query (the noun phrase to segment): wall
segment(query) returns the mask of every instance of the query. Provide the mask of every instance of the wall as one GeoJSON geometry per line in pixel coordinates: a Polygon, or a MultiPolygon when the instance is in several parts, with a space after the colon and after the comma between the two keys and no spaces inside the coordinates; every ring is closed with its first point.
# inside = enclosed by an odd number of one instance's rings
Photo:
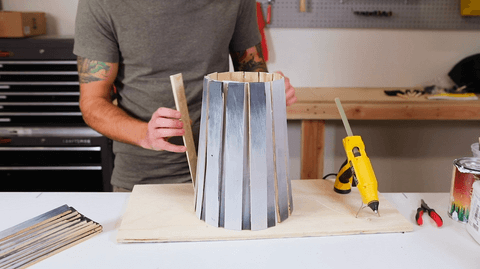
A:
{"type": "MultiPolygon", "coordinates": [[[[300,87],[409,87],[423,84],[441,76],[445,76],[456,63],[466,56],[480,52],[480,33],[476,31],[450,31],[351,29],[279,29],[273,28],[266,32],[271,58],[268,70],[281,70],[290,78],[293,85],[300,87]]],[[[437,192],[450,190],[453,159],[472,155],[470,145],[479,140],[480,130],[478,121],[447,122],[427,121],[351,121],[353,134],[361,135],[364,141],[379,183],[379,189],[384,192],[399,191],[409,192],[422,191],[437,192]]],[[[345,157],[341,140],[346,134],[341,121],[328,121],[326,129],[326,141],[324,174],[337,172],[345,157]]],[[[291,149],[292,177],[299,177],[300,151],[300,123],[290,122],[289,140],[291,149]]]]}
{"type": "Polygon", "coordinates": [[[78,0],[3,0],[3,9],[6,11],[42,11],[46,13],[47,27],[47,34],[52,35],[74,35],[74,26],[77,6],[78,4],[78,0]]]}
{"type": "MultiPolygon", "coordinates": [[[[282,70],[291,80],[293,85],[299,87],[378,87],[415,86],[446,74],[452,66],[466,56],[480,52],[480,36],[478,31],[383,30],[375,29],[275,29],[266,30],[270,54],[269,71],[282,70]]],[[[379,182],[379,191],[428,192],[449,191],[451,178],[453,159],[471,155],[470,144],[477,142],[480,135],[479,121],[446,122],[424,121],[351,121],[353,133],[362,136],[379,182]]],[[[4,0],[4,10],[37,11],[45,11],[47,15],[47,34],[74,35],[74,19],[78,0],[4,0]]],[[[336,172],[345,158],[341,140],[346,134],[340,121],[327,122],[325,158],[325,173],[336,172]]],[[[291,158],[291,178],[300,178],[300,123],[296,121],[289,121],[289,138],[291,158]]]]}

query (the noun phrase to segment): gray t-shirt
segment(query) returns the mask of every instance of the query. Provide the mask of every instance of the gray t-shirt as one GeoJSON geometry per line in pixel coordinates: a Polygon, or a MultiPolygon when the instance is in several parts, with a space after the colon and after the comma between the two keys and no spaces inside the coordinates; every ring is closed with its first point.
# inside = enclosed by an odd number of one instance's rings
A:
{"type": "MultiPolygon", "coordinates": [[[[241,51],[260,43],[261,39],[257,25],[255,1],[247,0],[180,0],[170,1],[148,0],[79,0],[76,22],[74,53],[79,56],[93,60],[119,63],[119,71],[115,84],[119,93],[118,105],[133,117],[149,122],[154,111],[161,107],[175,108],[169,76],[182,72],[194,136],[198,138],[203,81],[203,76],[210,73],[228,71],[229,50],[241,51]]],[[[115,186],[131,189],[134,184],[173,183],[186,182],[191,180],[185,153],[158,152],[114,141],[115,164],[111,183],[115,186]]],[[[183,144],[181,136],[169,140],[176,144],[183,144]]]]}

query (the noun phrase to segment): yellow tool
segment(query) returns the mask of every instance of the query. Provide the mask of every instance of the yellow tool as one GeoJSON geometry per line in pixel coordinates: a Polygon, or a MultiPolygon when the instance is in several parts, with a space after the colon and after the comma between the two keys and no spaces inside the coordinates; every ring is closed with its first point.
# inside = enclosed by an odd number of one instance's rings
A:
{"type": "Polygon", "coordinates": [[[337,193],[346,194],[350,192],[352,186],[356,186],[358,188],[361,195],[363,204],[359,210],[362,209],[364,204],[371,208],[375,213],[379,215],[378,211],[379,203],[378,198],[377,181],[370,161],[366,153],[364,144],[360,136],[354,136],[352,132],[344,111],[341,105],[339,98],[334,98],[348,136],[343,139],[344,148],[347,156],[347,160],[342,165],[338,174],[334,185],[334,189],[337,193]]]}

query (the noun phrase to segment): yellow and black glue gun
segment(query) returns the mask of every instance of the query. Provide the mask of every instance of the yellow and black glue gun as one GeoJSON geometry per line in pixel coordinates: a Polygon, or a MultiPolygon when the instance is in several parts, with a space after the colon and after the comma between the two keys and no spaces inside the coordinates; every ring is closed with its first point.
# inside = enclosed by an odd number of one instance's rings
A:
{"type": "Polygon", "coordinates": [[[338,98],[335,99],[335,100],[347,132],[348,136],[343,139],[343,145],[347,156],[347,160],[342,165],[337,175],[336,180],[334,185],[334,189],[337,193],[346,194],[350,192],[352,186],[356,186],[358,189],[362,198],[362,202],[378,214],[379,201],[378,198],[378,184],[370,160],[365,151],[365,146],[361,137],[359,136],[353,136],[345,114],[338,98]]]}

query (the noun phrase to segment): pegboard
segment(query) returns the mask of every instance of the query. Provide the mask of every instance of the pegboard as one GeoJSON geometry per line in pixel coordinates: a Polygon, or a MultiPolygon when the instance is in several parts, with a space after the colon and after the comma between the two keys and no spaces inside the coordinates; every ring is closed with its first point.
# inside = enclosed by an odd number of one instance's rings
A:
{"type": "MultiPolygon", "coordinates": [[[[462,17],[460,11],[460,0],[306,0],[306,12],[299,12],[300,0],[273,0],[271,6],[271,23],[266,27],[279,28],[388,28],[411,29],[447,29],[470,30],[480,30],[480,17],[462,17]],[[381,16],[365,15],[365,12],[374,12],[372,11],[391,12],[391,16],[381,16]]],[[[268,0],[261,1],[265,19],[267,18],[268,0]]]]}

